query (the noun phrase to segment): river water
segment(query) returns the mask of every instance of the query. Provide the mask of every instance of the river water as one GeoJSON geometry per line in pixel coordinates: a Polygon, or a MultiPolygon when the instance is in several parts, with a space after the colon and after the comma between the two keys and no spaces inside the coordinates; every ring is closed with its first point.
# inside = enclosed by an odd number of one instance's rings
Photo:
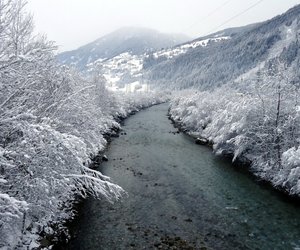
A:
{"type": "Polygon", "coordinates": [[[168,104],[161,104],[140,112],[126,120],[120,137],[113,140],[107,149],[108,162],[103,163],[100,170],[128,192],[128,197],[124,197],[121,201],[111,204],[103,200],[88,199],[84,203],[75,227],[75,236],[68,246],[68,249],[94,250],[103,249],[254,249],[300,249],[300,207],[287,201],[271,189],[258,184],[248,174],[236,167],[226,160],[216,157],[208,147],[196,145],[193,139],[177,131],[167,118],[168,104]]]}

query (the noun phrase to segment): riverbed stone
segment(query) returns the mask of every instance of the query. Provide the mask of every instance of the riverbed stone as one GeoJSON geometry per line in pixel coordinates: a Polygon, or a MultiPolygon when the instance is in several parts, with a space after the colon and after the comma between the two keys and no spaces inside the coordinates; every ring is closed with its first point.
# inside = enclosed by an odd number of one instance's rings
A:
{"type": "Polygon", "coordinates": [[[195,143],[199,145],[207,145],[209,141],[205,138],[198,137],[197,139],[196,137],[195,143]]]}
{"type": "Polygon", "coordinates": [[[108,157],[105,155],[102,156],[102,161],[108,161],[108,157]]]}

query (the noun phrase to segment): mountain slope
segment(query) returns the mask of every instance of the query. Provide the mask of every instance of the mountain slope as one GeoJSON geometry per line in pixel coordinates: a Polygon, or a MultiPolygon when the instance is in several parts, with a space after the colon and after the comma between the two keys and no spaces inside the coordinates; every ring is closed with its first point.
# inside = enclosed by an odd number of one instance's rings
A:
{"type": "MultiPolygon", "coordinates": [[[[171,47],[147,52],[146,53],[137,55],[132,52],[126,52],[106,60],[100,60],[101,70],[107,82],[107,87],[113,90],[127,90],[132,89],[134,92],[138,86],[149,86],[149,84],[144,81],[144,73],[147,72],[147,68],[151,67],[159,62],[166,61],[171,58],[174,58],[186,53],[192,49],[198,47],[208,47],[215,43],[220,43],[230,39],[237,34],[243,31],[250,29],[253,25],[250,26],[227,29],[202,38],[200,38],[171,47]]],[[[142,87],[138,90],[144,89],[142,87]]]]}
{"type": "MultiPolygon", "coordinates": [[[[144,73],[146,69],[158,63],[178,56],[188,52],[190,49],[198,47],[208,47],[215,43],[219,43],[228,40],[237,33],[248,28],[247,26],[242,28],[234,28],[226,30],[201,38],[175,46],[158,50],[150,51],[143,54],[135,54],[132,52],[126,52],[106,60],[99,61],[101,66],[101,70],[107,82],[107,86],[111,89],[116,90],[127,90],[132,88],[128,86],[148,86],[148,83],[144,81],[144,73]]],[[[135,91],[136,87],[132,90],[135,91]]]]}
{"type": "Polygon", "coordinates": [[[147,54],[144,60],[144,69],[146,69],[157,64],[179,56],[188,52],[193,52],[193,49],[198,48],[204,47],[208,47],[216,43],[224,42],[225,41],[231,39],[235,36],[241,33],[244,33],[249,30],[257,26],[259,24],[252,24],[247,26],[231,28],[219,31],[215,33],[186,42],[178,45],[171,48],[164,49],[157,51],[151,52],[147,54]]]}
{"type": "Polygon", "coordinates": [[[248,29],[241,30],[222,43],[214,43],[209,46],[202,46],[193,48],[183,54],[168,60],[159,61],[156,63],[152,61],[152,66],[147,68],[147,80],[158,85],[167,85],[171,88],[182,88],[195,87],[205,89],[218,86],[233,80],[262,64],[277,56],[281,56],[282,53],[287,55],[286,60],[290,63],[296,59],[297,55],[298,34],[300,26],[299,22],[300,8],[300,4],[287,12],[268,21],[248,27],[248,29]]]}
{"type": "Polygon", "coordinates": [[[135,55],[139,55],[149,51],[173,46],[177,44],[182,43],[190,39],[186,36],[178,34],[164,34],[151,29],[128,27],[126,28],[122,28],[116,31],[98,39],[93,42],[83,46],[75,50],[64,52],[58,55],[58,59],[61,63],[69,65],[70,64],[75,64],[79,69],[83,69],[86,65],[99,59],[109,59],[125,52],[131,53],[135,55]]]}

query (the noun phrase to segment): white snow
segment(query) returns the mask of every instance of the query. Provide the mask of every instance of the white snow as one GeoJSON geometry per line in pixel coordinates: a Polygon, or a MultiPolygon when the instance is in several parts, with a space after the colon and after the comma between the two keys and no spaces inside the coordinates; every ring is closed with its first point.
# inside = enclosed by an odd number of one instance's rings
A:
{"type": "Polygon", "coordinates": [[[115,91],[121,91],[130,93],[137,92],[150,91],[146,84],[142,83],[138,80],[133,79],[140,79],[141,75],[141,71],[143,67],[143,56],[132,55],[131,53],[127,52],[115,57],[109,60],[102,63],[102,68],[103,74],[106,80],[106,85],[108,90],[115,91]]]}
{"type": "Polygon", "coordinates": [[[228,36],[221,36],[223,37],[210,38],[185,44],[177,47],[168,49],[164,49],[153,54],[155,58],[163,57],[172,58],[182,54],[186,53],[189,49],[199,47],[204,47],[208,46],[209,43],[214,42],[219,42],[224,41],[230,39],[230,37],[228,36]]]}

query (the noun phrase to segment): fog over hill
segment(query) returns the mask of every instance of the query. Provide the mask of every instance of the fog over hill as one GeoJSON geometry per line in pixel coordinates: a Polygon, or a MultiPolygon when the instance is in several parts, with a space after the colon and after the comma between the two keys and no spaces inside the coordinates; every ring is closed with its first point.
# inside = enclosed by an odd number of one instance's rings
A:
{"type": "Polygon", "coordinates": [[[58,55],[58,59],[61,63],[70,65],[73,64],[80,69],[84,69],[85,65],[93,62],[99,59],[109,59],[125,52],[128,52],[132,54],[139,55],[149,51],[169,47],[188,41],[190,38],[181,34],[165,34],[148,28],[126,27],[117,30],[92,42],[77,49],[76,50],[64,52],[58,55]]]}

